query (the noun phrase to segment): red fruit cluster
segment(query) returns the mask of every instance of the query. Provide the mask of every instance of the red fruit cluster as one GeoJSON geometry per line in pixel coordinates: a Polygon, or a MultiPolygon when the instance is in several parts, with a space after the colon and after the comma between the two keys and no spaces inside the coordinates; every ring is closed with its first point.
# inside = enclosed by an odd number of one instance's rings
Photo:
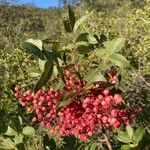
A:
{"type": "Polygon", "coordinates": [[[26,107],[27,111],[36,113],[34,118],[33,116],[32,123],[37,121],[41,122],[41,126],[44,127],[46,126],[50,128],[51,132],[55,134],[60,134],[61,136],[74,135],[83,141],[86,141],[88,138],[97,133],[107,129],[112,130],[120,127],[121,125],[130,123],[135,116],[141,109],[136,109],[132,110],[132,112],[128,109],[120,109],[118,106],[123,100],[121,95],[112,93],[107,89],[103,89],[99,88],[99,84],[97,84],[91,88],[88,92],[80,95],[80,94],[72,98],[71,102],[68,106],[59,108],[59,111],[57,110],[58,104],[64,100],[64,94],[74,92],[78,93],[82,89],[83,89],[86,83],[81,77],[79,73],[75,74],[71,74],[70,70],[65,70],[65,77],[66,85],[59,91],[55,91],[52,87],[47,91],[38,90],[40,91],[34,93],[28,90],[22,94],[19,86],[14,87],[16,92],[15,95],[18,99],[21,105],[26,107]]]}

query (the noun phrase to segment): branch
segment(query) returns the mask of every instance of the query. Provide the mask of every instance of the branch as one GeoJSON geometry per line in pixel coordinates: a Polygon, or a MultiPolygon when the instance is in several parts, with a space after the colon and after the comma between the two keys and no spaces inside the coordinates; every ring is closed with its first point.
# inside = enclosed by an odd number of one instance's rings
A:
{"type": "Polygon", "coordinates": [[[109,150],[113,150],[112,146],[107,135],[105,134],[103,134],[104,139],[106,143],[109,150]]]}

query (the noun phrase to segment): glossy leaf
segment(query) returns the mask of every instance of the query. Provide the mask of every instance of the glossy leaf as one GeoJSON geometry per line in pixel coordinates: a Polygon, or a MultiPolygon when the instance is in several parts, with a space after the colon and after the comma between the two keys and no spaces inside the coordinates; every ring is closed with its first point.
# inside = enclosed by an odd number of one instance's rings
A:
{"type": "Polygon", "coordinates": [[[9,126],[8,125],[7,131],[3,134],[10,136],[15,136],[17,133],[17,131],[12,128],[9,126]]]}
{"type": "Polygon", "coordinates": [[[43,43],[48,43],[46,44],[51,43],[49,44],[58,43],[64,43],[61,41],[55,41],[51,39],[47,39],[49,38],[42,40],[43,43]]]}
{"type": "Polygon", "coordinates": [[[87,54],[92,51],[94,50],[94,46],[92,44],[88,44],[88,45],[84,42],[86,45],[81,45],[77,47],[77,51],[81,54],[87,54]]]}
{"type": "Polygon", "coordinates": [[[57,56],[54,52],[45,50],[43,52],[45,56],[48,60],[55,61],[55,60],[57,57],[57,56]]]}
{"type": "Polygon", "coordinates": [[[145,134],[145,130],[144,127],[139,127],[135,132],[133,136],[133,140],[135,143],[139,143],[142,139],[145,134]]]}
{"type": "Polygon", "coordinates": [[[0,149],[5,149],[3,150],[8,149],[6,150],[10,149],[14,149],[15,147],[15,143],[13,143],[13,142],[10,138],[6,138],[1,144],[0,142],[0,149]]]}
{"type": "Polygon", "coordinates": [[[123,145],[121,148],[121,150],[131,150],[130,146],[128,145],[123,145]]]}
{"type": "Polygon", "coordinates": [[[28,40],[25,42],[21,44],[21,47],[24,49],[28,52],[34,55],[42,60],[46,59],[45,58],[45,57],[42,51],[42,42],[40,40],[36,40],[34,41],[33,39],[29,39],[31,40],[28,40]]]}
{"type": "Polygon", "coordinates": [[[44,70],[39,80],[35,86],[34,89],[35,92],[42,88],[42,86],[44,86],[48,81],[52,75],[53,71],[53,62],[52,64],[51,60],[49,60],[45,63],[44,68],[44,70]]]}
{"type": "Polygon", "coordinates": [[[23,134],[28,136],[36,134],[35,133],[35,129],[32,127],[27,126],[23,128],[22,132],[23,134]]]}
{"type": "Polygon", "coordinates": [[[88,37],[87,39],[88,33],[81,33],[76,40],[76,42],[82,42],[80,41],[88,42],[88,37]]]}
{"type": "Polygon", "coordinates": [[[132,140],[133,135],[134,133],[134,129],[129,125],[127,125],[126,128],[126,130],[131,140],[132,140]]]}
{"type": "Polygon", "coordinates": [[[88,14],[83,16],[78,20],[76,22],[74,26],[74,31],[75,33],[77,29],[89,18],[92,13],[93,15],[93,11],[88,14]]]}
{"type": "Polygon", "coordinates": [[[121,38],[119,38],[109,41],[105,42],[104,47],[108,50],[110,54],[115,53],[121,50],[123,47],[125,43],[125,39],[121,38]]]}
{"type": "Polygon", "coordinates": [[[97,39],[92,35],[90,34],[89,33],[88,38],[89,43],[94,44],[98,44],[98,43],[97,39]]]}
{"type": "Polygon", "coordinates": [[[130,65],[127,59],[123,56],[119,54],[112,54],[110,57],[110,61],[115,64],[115,65],[120,67],[121,68],[129,68],[130,66],[130,65]]]}
{"type": "Polygon", "coordinates": [[[90,85],[92,83],[100,81],[106,81],[105,77],[101,74],[99,69],[93,69],[89,71],[85,77],[85,81],[86,80],[88,85],[90,85]]]}
{"type": "Polygon", "coordinates": [[[36,46],[37,47],[41,50],[42,50],[42,45],[43,45],[41,40],[37,39],[29,39],[25,41],[28,42],[36,46]]]}
{"type": "Polygon", "coordinates": [[[116,137],[119,141],[124,143],[128,143],[132,142],[132,141],[129,136],[127,132],[124,132],[120,131],[116,137]]]}
{"type": "Polygon", "coordinates": [[[99,59],[103,59],[103,57],[106,57],[107,52],[104,48],[100,48],[96,50],[98,51],[95,52],[95,57],[96,55],[99,59]]]}
{"type": "Polygon", "coordinates": [[[16,134],[18,135],[15,135],[14,141],[15,145],[20,144],[18,143],[23,143],[23,138],[25,137],[21,134],[16,134]]]}

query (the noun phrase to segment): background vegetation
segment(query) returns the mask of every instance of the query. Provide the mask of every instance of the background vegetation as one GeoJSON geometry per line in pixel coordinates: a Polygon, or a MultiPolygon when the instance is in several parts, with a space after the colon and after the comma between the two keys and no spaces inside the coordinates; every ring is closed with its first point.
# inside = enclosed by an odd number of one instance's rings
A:
{"type": "MultiPolygon", "coordinates": [[[[29,73],[32,68],[29,66],[37,66],[36,58],[22,51],[19,45],[28,38],[44,39],[48,38],[54,40],[61,40],[63,36],[67,38],[71,35],[65,33],[63,26],[63,20],[67,17],[66,6],[70,4],[76,13],[77,18],[89,12],[94,9],[94,12],[82,27],[83,31],[91,32],[92,34],[99,33],[99,35],[105,35],[108,39],[112,39],[120,37],[124,37],[126,40],[122,53],[129,61],[132,67],[129,71],[123,73],[122,89],[125,93],[125,97],[130,105],[140,104],[143,108],[143,112],[137,120],[139,125],[142,124],[146,127],[148,132],[150,132],[150,55],[150,0],[144,0],[143,1],[137,0],[98,0],[90,1],[92,0],[75,1],[63,0],[59,2],[63,8],[56,8],[42,9],[34,7],[34,5],[23,5],[25,6],[12,5],[7,1],[1,1],[0,8],[0,75],[0,128],[0,133],[4,133],[7,126],[12,124],[11,120],[15,118],[19,115],[21,115],[23,122],[23,126],[28,125],[32,125],[30,122],[30,115],[26,115],[24,110],[18,103],[14,96],[13,91],[15,85],[19,83],[26,85],[30,83],[32,85],[34,81],[31,79],[32,74],[29,73]]],[[[47,132],[36,126],[34,126],[37,130],[35,141],[26,144],[27,149],[34,149],[32,145],[37,145],[37,149],[41,149],[44,147],[43,140],[43,135],[46,140],[54,140],[47,138],[47,132]]],[[[61,149],[70,149],[67,144],[62,144],[68,141],[67,137],[65,140],[54,138],[56,142],[52,141],[54,148],[61,149]]],[[[79,142],[77,142],[75,149],[84,145],[79,142]]]]}

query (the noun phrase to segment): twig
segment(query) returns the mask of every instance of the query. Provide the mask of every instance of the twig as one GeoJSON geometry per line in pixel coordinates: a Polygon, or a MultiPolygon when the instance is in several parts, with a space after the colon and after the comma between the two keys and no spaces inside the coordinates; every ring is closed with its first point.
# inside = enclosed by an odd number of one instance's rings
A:
{"type": "Polygon", "coordinates": [[[104,138],[106,143],[109,150],[113,150],[112,146],[107,135],[104,133],[103,132],[103,136],[104,138]]]}

